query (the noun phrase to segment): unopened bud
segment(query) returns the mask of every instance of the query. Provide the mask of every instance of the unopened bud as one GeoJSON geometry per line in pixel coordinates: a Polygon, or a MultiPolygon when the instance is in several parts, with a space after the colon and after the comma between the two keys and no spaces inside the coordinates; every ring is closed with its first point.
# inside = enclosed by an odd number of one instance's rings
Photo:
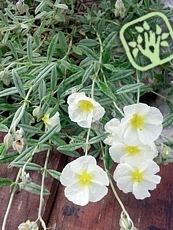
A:
{"type": "Polygon", "coordinates": [[[35,108],[32,113],[33,115],[34,116],[38,119],[42,117],[43,113],[43,112],[40,106],[39,106],[35,108]]]}
{"type": "Polygon", "coordinates": [[[16,4],[16,6],[17,10],[21,13],[19,14],[22,14],[28,11],[29,9],[28,4],[27,6],[24,2],[24,0],[19,0],[16,4]]]}
{"type": "Polygon", "coordinates": [[[38,230],[38,227],[36,223],[34,222],[30,222],[29,220],[24,223],[22,223],[18,226],[18,230],[38,230]]]}
{"type": "Polygon", "coordinates": [[[4,141],[3,141],[5,145],[5,146],[7,149],[12,145],[13,141],[13,136],[9,133],[7,133],[4,138],[4,141]]]}
{"type": "Polygon", "coordinates": [[[116,17],[120,15],[121,18],[124,18],[125,16],[125,9],[124,4],[122,0],[117,0],[115,4],[115,15],[116,17]]]}

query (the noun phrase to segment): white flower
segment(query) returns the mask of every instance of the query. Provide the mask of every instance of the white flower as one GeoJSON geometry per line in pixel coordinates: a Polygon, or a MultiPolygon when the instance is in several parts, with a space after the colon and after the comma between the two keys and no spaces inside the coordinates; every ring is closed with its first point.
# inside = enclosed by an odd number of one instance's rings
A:
{"type": "Polygon", "coordinates": [[[124,109],[125,116],[121,121],[121,123],[118,129],[118,133],[122,136],[127,140],[128,144],[132,144],[130,145],[136,144],[137,140],[138,140],[144,144],[146,144],[150,143],[154,141],[158,138],[162,131],[162,127],[163,117],[161,113],[158,108],[148,106],[148,105],[141,103],[137,103],[139,104],[128,105],[130,106],[125,106],[124,109]]]}
{"type": "Polygon", "coordinates": [[[116,131],[120,123],[120,121],[118,119],[114,118],[112,119],[108,122],[106,123],[104,127],[106,131],[107,132],[109,133],[108,137],[104,140],[104,143],[110,145],[112,145],[112,139],[114,135],[115,133],[116,135],[116,131]]]}
{"type": "Polygon", "coordinates": [[[108,177],[106,173],[102,168],[97,165],[96,166],[96,161],[94,157],[90,156],[83,156],[66,165],[61,174],[60,179],[61,183],[65,186],[67,186],[65,189],[65,195],[69,200],[78,205],[84,206],[90,202],[96,202],[103,198],[107,193],[108,191],[107,187],[109,183],[108,177]]]}
{"type": "Polygon", "coordinates": [[[26,139],[23,138],[13,141],[12,145],[13,149],[18,151],[20,154],[22,152],[25,144],[25,140],[26,139]]]}
{"type": "Polygon", "coordinates": [[[72,121],[77,122],[78,125],[85,128],[90,128],[92,122],[97,121],[102,118],[105,112],[104,108],[97,102],[93,99],[86,96],[85,97],[85,93],[81,92],[83,93],[74,93],[69,96],[67,100],[68,105],[69,103],[68,110],[69,116],[72,121]]]}
{"type": "Polygon", "coordinates": [[[57,128],[56,132],[59,132],[61,128],[59,114],[59,112],[56,112],[50,119],[50,114],[52,110],[51,107],[44,115],[42,119],[43,123],[44,122],[46,129],[49,129],[55,126],[57,126],[57,128]]]}
{"type": "Polygon", "coordinates": [[[156,188],[156,184],[160,183],[161,177],[155,174],[160,171],[159,167],[155,162],[151,160],[147,160],[142,162],[137,165],[136,166],[136,162],[134,162],[130,161],[130,165],[127,159],[126,162],[122,163],[119,164],[116,169],[113,176],[115,181],[117,182],[117,187],[125,193],[127,193],[132,192],[136,198],[137,199],[143,199],[150,196],[150,194],[148,190],[153,190],[156,188]]]}
{"type": "Polygon", "coordinates": [[[128,159],[137,163],[148,159],[152,159],[151,160],[158,155],[158,152],[154,142],[149,143],[151,144],[145,145],[143,144],[138,142],[137,144],[133,145],[131,145],[127,144],[126,140],[117,136],[116,135],[113,139],[113,143],[111,147],[109,148],[109,152],[111,156],[114,161],[115,162],[119,163],[125,161],[123,160],[128,158],[128,159]]]}

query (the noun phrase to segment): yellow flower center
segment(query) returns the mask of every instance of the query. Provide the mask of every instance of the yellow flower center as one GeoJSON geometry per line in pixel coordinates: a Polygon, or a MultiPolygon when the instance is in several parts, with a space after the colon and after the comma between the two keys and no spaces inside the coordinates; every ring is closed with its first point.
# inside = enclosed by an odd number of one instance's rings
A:
{"type": "Polygon", "coordinates": [[[140,115],[136,114],[134,114],[130,122],[131,122],[131,124],[133,128],[137,128],[142,129],[144,122],[144,117],[140,115]]]}
{"type": "Polygon", "coordinates": [[[85,100],[81,100],[79,103],[78,107],[83,111],[86,112],[90,112],[93,108],[94,107],[92,103],[89,101],[85,100]]]}
{"type": "Polygon", "coordinates": [[[126,153],[131,156],[137,155],[140,151],[139,147],[137,146],[127,146],[126,149],[126,153]]]}
{"type": "Polygon", "coordinates": [[[47,114],[46,113],[42,119],[43,122],[46,126],[48,123],[49,119],[49,115],[47,114]]]}
{"type": "Polygon", "coordinates": [[[83,186],[88,186],[91,182],[92,177],[91,174],[84,172],[80,175],[79,174],[78,180],[79,178],[79,183],[83,186]]]}
{"type": "Polygon", "coordinates": [[[143,173],[141,172],[137,169],[137,170],[132,172],[131,175],[131,179],[135,182],[141,182],[143,179],[143,173]]]}

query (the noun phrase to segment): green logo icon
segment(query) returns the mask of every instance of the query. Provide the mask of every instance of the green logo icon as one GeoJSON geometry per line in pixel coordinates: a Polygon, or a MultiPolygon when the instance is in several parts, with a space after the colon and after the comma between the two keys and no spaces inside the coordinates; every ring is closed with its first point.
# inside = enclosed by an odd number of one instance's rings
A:
{"type": "Polygon", "coordinates": [[[129,60],[133,66],[137,69],[141,71],[145,71],[154,67],[165,63],[173,59],[173,31],[171,26],[166,16],[159,12],[153,12],[141,17],[126,24],[122,28],[120,32],[120,38],[124,47],[129,60]]]}

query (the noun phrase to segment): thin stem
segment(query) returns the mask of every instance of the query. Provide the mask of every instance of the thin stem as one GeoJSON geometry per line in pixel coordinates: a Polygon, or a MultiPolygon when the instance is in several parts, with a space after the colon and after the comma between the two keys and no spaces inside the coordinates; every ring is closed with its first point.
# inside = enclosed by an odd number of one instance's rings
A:
{"type": "Polygon", "coordinates": [[[2,226],[2,230],[5,230],[6,226],[7,219],[10,211],[13,199],[17,188],[18,181],[19,181],[22,169],[21,168],[18,172],[16,179],[16,180],[12,189],[11,195],[10,198],[7,209],[6,210],[5,216],[4,217],[2,226]]]}
{"type": "Polygon", "coordinates": [[[44,167],[42,175],[42,181],[41,186],[40,199],[39,206],[38,215],[38,219],[39,219],[44,230],[46,230],[46,226],[44,220],[42,218],[42,211],[44,199],[43,198],[44,187],[44,183],[46,175],[47,166],[49,158],[50,153],[50,149],[48,149],[44,165],[44,167]]]}
{"type": "Polygon", "coordinates": [[[90,133],[90,127],[87,132],[87,135],[85,145],[85,156],[87,156],[88,152],[89,139],[90,133]]]}
{"type": "Polygon", "coordinates": [[[124,118],[124,114],[114,101],[113,102],[113,103],[115,107],[120,113],[124,118]]]}

